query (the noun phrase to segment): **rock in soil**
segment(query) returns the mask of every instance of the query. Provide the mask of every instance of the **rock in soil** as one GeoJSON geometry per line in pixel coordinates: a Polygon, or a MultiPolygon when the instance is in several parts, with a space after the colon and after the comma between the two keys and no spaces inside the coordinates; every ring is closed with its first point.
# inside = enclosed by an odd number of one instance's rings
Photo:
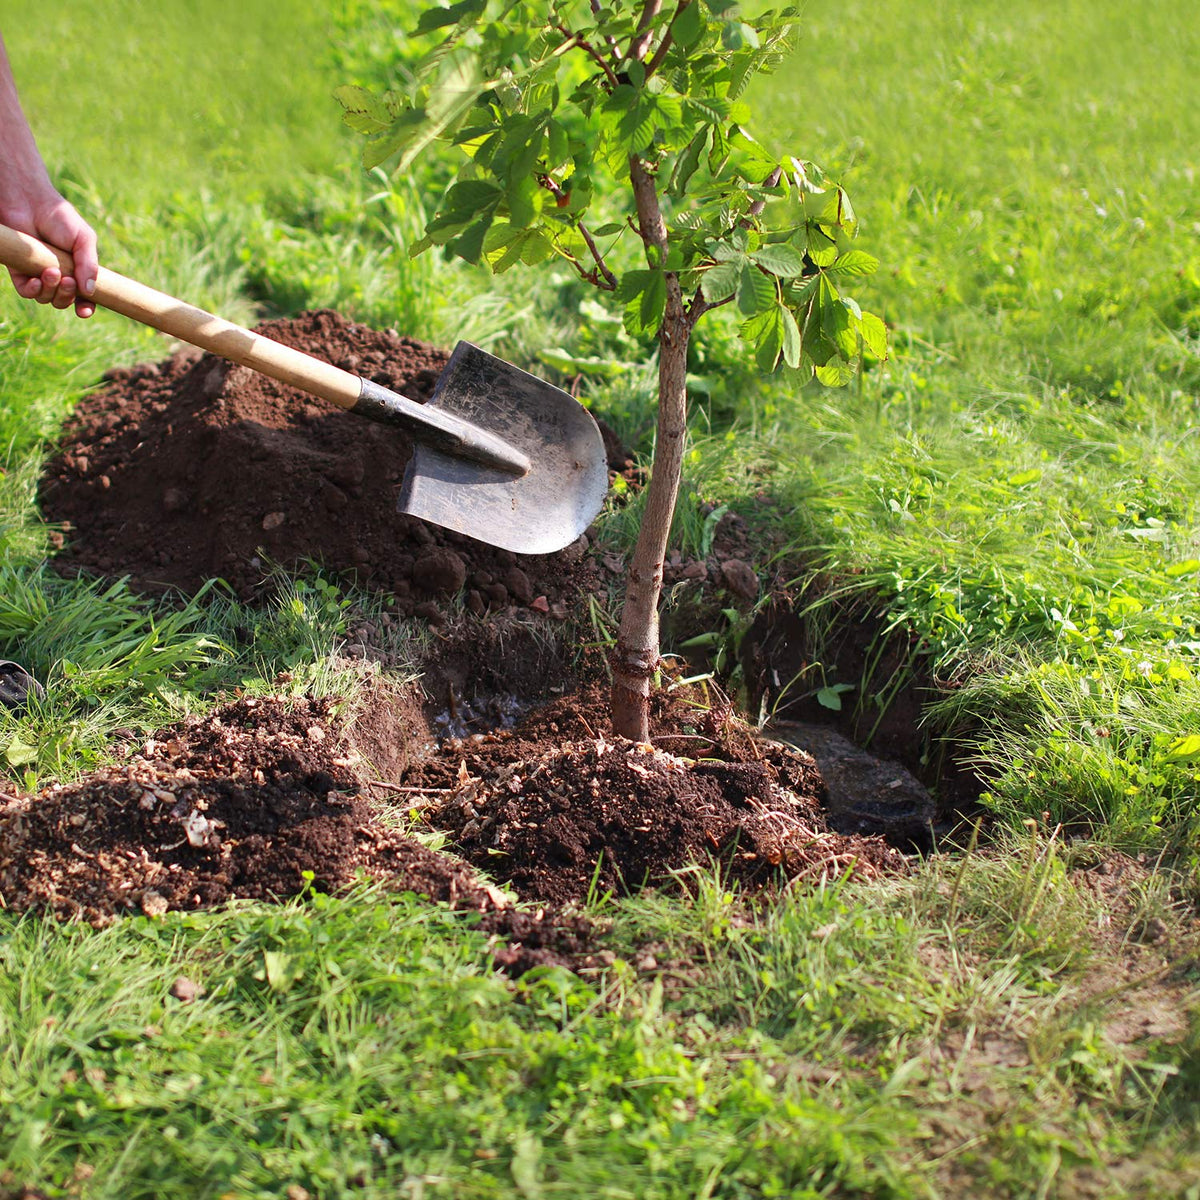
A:
{"type": "Polygon", "coordinates": [[[825,801],[831,825],[840,831],[883,835],[893,844],[913,844],[927,849],[932,843],[932,831],[937,807],[931,792],[900,763],[876,757],[828,726],[794,722],[779,722],[772,730],[781,738],[811,754],[819,766],[826,788],[825,801]]]}
{"type": "MultiPolygon", "coordinates": [[[[39,492],[45,518],[70,528],[58,565],[113,576],[128,575],[141,589],[194,591],[210,577],[225,578],[244,599],[253,599],[270,562],[290,568],[313,559],[376,590],[393,590],[400,615],[462,589],[468,575],[486,573],[493,587],[476,586],[477,604],[494,607],[546,597],[549,603],[570,602],[596,571],[578,552],[523,558],[518,569],[512,555],[396,512],[396,494],[413,446],[404,432],[343,413],[336,406],[198,351],[184,350],[161,363],[111,371],[103,388],[81,401],[66,432],[62,451],[48,466],[39,492]]],[[[427,399],[448,357],[445,351],[393,332],[372,330],[327,310],[262,324],[257,331],[421,401],[427,399]]],[[[628,453],[610,437],[619,465],[628,453]]]]}

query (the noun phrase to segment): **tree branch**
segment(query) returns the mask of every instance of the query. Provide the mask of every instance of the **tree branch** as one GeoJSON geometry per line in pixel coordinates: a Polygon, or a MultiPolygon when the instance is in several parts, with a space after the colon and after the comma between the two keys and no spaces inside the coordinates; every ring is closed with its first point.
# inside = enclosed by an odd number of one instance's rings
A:
{"type": "Polygon", "coordinates": [[[607,78],[610,89],[614,89],[620,84],[612,67],[602,54],[585,38],[572,32],[559,22],[552,27],[567,38],[569,43],[573,43],[586,52],[591,59],[598,64],[607,78]]]}
{"type": "Polygon", "coordinates": [[[690,325],[694,327],[698,320],[709,311],[723,306],[731,302],[735,297],[735,292],[717,302],[710,302],[704,299],[701,288],[697,288],[696,292],[687,306],[686,311],[690,325]]]}
{"type": "Polygon", "coordinates": [[[673,43],[671,32],[671,27],[681,12],[696,0],[681,0],[678,4],[674,15],[669,23],[662,40],[647,65],[646,72],[647,78],[654,74],[661,65],[673,43]]]}
{"type": "MultiPolygon", "coordinates": [[[[621,60],[621,56],[619,48],[615,38],[610,34],[606,34],[605,38],[610,50],[613,63],[618,64],[621,60]]],[[[603,9],[600,0],[590,0],[590,7],[593,15],[598,17],[603,9]]]]}
{"type": "Polygon", "coordinates": [[[662,8],[662,0],[646,0],[638,28],[626,57],[631,60],[643,61],[648,50],[653,30],[653,24],[662,8]]]}
{"type": "MultiPolygon", "coordinates": [[[[579,221],[576,226],[584,240],[596,264],[594,271],[587,272],[573,255],[565,255],[576,267],[582,278],[603,290],[616,290],[618,280],[605,263],[603,255],[590,231],[583,222],[579,221]]],[[[538,177],[539,184],[548,190],[558,200],[566,202],[568,195],[550,176],[543,175],[538,177]]]]}
{"type": "Polygon", "coordinates": [[[660,207],[653,174],[639,155],[632,155],[630,159],[630,175],[638,217],[638,230],[644,244],[656,246],[665,262],[668,246],[668,230],[660,207]]]}

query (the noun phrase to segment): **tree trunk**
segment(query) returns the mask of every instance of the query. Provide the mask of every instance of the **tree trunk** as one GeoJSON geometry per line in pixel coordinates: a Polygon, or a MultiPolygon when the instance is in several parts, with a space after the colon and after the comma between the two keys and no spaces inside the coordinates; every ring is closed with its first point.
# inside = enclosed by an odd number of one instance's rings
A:
{"type": "MultiPolygon", "coordinates": [[[[614,734],[644,742],[649,740],[649,684],[660,662],[658,611],[668,539],[679,488],[686,437],[686,358],[691,327],[676,272],[665,272],[667,299],[659,337],[659,398],[656,443],[646,506],[633,556],[627,574],[626,593],[613,660],[612,718],[614,734]]],[[[652,177],[638,158],[631,160],[631,175],[643,241],[658,248],[662,262],[666,259],[667,235],[652,177]]]]}

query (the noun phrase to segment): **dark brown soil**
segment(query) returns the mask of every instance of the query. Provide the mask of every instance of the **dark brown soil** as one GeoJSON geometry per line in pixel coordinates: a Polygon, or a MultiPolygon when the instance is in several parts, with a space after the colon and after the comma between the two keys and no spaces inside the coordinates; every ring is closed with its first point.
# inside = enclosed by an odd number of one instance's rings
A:
{"type": "Polygon", "coordinates": [[[590,923],[577,916],[519,911],[465,864],[380,825],[360,789],[326,703],[242,699],[202,719],[187,720],[128,752],[126,764],[38,794],[8,798],[0,808],[0,905],[11,910],[40,909],[102,925],[123,914],[195,910],[237,898],[272,899],[296,895],[308,888],[339,891],[363,876],[481,915],[482,928],[495,935],[497,964],[514,973],[543,964],[589,964],[593,937],[590,923]]]}
{"type": "MultiPolygon", "coordinates": [[[[654,749],[611,739],[604,689],[574,691],[573,669],[539,650],[538,620],[578,618],[582,593],[603,593],[625,570],[620,558],[582,540],[556,555],[520,558],[396,513],[396,493],[412,447],[406,437],[210,356],[184,351],[165,361],[110,373],[104,388],[81,402],[40,490],[46,516],[64,527],[63,568],[130,577],[141,589],[193,591],[216,575],[251,600],[262,590],[272,562],[290,568],[310,559],[396,597],[395,612],[441,625],[426,667],[424,709],[398,691],[359,711],[357,755],[348,730],[321,705],[241,700],[203,720],[184,723],[130,754],[122,767],[0,807],[0,903],[104,921],[126,912],[153,913],[348,885],[359,872],[480,913],[500,939],[503,964],[517,970],[544,955],[585,953],[587,932],[552,914],[540,923],[516,909],[460,860],[436,854],[377,823],[368,797],[399,801],[451,836],[463,857],[528,900],[553,905],[670,882],[691,865],[716,860],[730,876],[753,888],[809,876],[902,869],[903,859],[880,839],[831,831],[822,812],[823,780],[808,754],[754,738],[729,712],[660,701],[654,749]],[[445,601],[460,594],[470,616],[449,620],[445,601]],[[474,631],[460,654],[452,643],[464,622],[474,631]],[[548,706],[529,713],[529,704],[557,695],[548,706]]],[[[420,400],[427,397],[447,357],[442,350],[321,311],[260,326],[270,336],[420,400]]],[[[755,605],[762,589],[745,523],[726,513],[705,560],[673,554],[664,569],[667,585],[705,620],[755,605]]],[[[364,620],[349,631],[348,652],[383,659],[384,634],[364,620]]],[[[615,438],[607,437],[611,468],[631,473],[633,466],[615,438]]]]}
{"type": "MultiPolygon", "coordinates": [[[[816,615],[811,595],[795,596],[782,586],[774,590],[742,642],[740,655],[752,712],[764,708],[780,721],[830,726],[856,745],[885,760],[896,760],[936,793],[934,828],[939,836],[950,837],[963,820],[982,815],[977,799],[985,784],[957,748],[969,740],[969,729],[937,730],[925,718],[927,706],[952,690],[954,682],[931,677],[926,654],[916,635],[902,626],[893,628],[863,599],[833,599],[830,611],[816,615]],[[854,689],[843,694],[841,710],[830,710],[817,700],[817,690],[825,684],[849,683],[854,689]]],[[[803,574],[799,566],[793,567],[791,577],[803,574]]]]}
{"type": "Polygon", "coordinates": [[[753,886],[811,874],[900,870],[904,859],[881,839],[837,834],[829,829],[821,809],[822,781],[811,757],[780,744],[758,742],[728,713],[689,714],[684,705],[661,703],[656,724],[663,736],[656,748],[607,737],[607,703],[601,688],[590,688],[541,709],[516,729],[445,743],[441,753],[409,776],[440,799],[430,810],[431,823],[453,833],[456,848],[474,864],[513,887],[520,897],[562,903],[586,899],[590,892],[626,895],[648,884],[679,883],[678,873],[693,863],[720,862],[729,877],[753,886]],[[688,758],[664,748],[687,745],[688,758]]]}
{"type": "Polygon", "coordinates": [[[448,870],[448,861],[377,827],[346,759],[338,757],[328,708],[322,703],[243,699],[201,720],[189,720],[130,750],[125,764],[76,783],[10,801],[0,811],[0,885],[7,908],[43,907],[97,921],[129,909],[150,912],[211,906],[236,897],[260,899],[293,895],[305,889],[307,872],[316,888],[327,891],[349,884],[360,869],[398,880],[437,899],[452,900],[479,889],[464,869],[448,870]]]}
{"type": "MultiPolygon", "coordinates": [[[[107,575],[129,575],[141,589],[194,591],[209,578],[222,577],[248,600],[262,584],[270,563],[291,567],[310,559],[395,596],[402,616],[418,611],[438,620],[437,600],[462,589],[468,607],[478,612],[517,604],[564,617],[585,575],[595,572],[578,544],[556,555],[520,558],[396,512],[397,490],[412,446],[403,432],[343,413],[333,405],[199,351],[183,350],[167,360],[109,372],[105,387],[82,401],[42,482],[41,499],[46,519],[63,525],[66,540],[57,564],[107,575]]],[[[259,332],[421,401],[428,398],[448,353],[395,333],[353,323],[332,312],[318,311],[263,324],[259,332]]],[[[610,437],[615,463],[627,467],[626,452],[610,437]]]]}
{"type": "MultiPolygon", "coordinates": [[[[810,758],[776,743],[758,743],[730,716],[709,712],[689,721],[682,706],[660,706],[658,718],[695,757],[604,738],[604,696],[593,688],[539,710],[513,731],[444,742],[438,751],[398,755],[404,782],[378,780],[379,763],[367,760],[385,727],[378,719],[346,725],[322,702],[242,698],[201,719],[191,718],[126,751],[124,764],[36,795],[8,797],[0,808],[0,905],[12,910],[41,909],[103,925],[122,914],[193,910],[240,898],[264,899],[343,889],[361,875],[481,914],[484,928],[497,936],[497,961],[510,971],[545,962],[590,962],[590,924],[562,913],[560,905],[586,898],[591,887],[623,894],[647,884],[667,884],[691,864],[719,860],[732,877],[750,886],[807,876],[903,869],[903,858],[879,839],[830,833],[819,810],[821,781],[810,758]],[[381,824],[367,795],[373,789],[449,832],[463,857],[547,908],[538,915],[518,910],[460,859],[440,854],[381,824]]],[[[399,703],[393,712],[411,746],[427,747],[429,735],[411,704],[399,703]]]]}

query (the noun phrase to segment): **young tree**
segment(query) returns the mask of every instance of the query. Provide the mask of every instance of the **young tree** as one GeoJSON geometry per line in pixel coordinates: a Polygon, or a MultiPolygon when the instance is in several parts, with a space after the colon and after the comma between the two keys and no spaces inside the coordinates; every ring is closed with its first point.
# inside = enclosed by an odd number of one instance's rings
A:
{"type": "Polygon", "coordinates": [[[741,333],[764,372],[787,368],[796,388],[813,376],[832,387],[848,383],[865,352],[880,360],[886,355],[886,327],[840,290],[843,281],[874,272],[877,260],[849,246],[857,225],[846,193],[810,162],[773,156],[745,128],[752,112],[745,96],[752,78],[784,62],[798,18],[794,8],[747,18],[731,0],[459,0],[424,11],[414,33],[437,36],[438,44],[414,64],[399,89],[381,97],[351,85],[337,90],[347,123],[368,137],[362,158],[368,169],[398,155],[396,171],[405,171],[437,139],[459,148],[461,167],[411,254],[437,247],[498,272],[559,259],[623,306],[625,328],[633,335],[657,338],[659,385],[657,436],[645,512],[629,569],[613,669],[613,726],[618,734],[647,741],[650,683],[659,663],[658,613],[667,543],[679,488],[687,428],[686,368],[689,338],[701,316],[726,305],[736,311],[741,333]],[[621,271],[615,244],[632,231],[641,242],[641,261],[621,271]]]}

